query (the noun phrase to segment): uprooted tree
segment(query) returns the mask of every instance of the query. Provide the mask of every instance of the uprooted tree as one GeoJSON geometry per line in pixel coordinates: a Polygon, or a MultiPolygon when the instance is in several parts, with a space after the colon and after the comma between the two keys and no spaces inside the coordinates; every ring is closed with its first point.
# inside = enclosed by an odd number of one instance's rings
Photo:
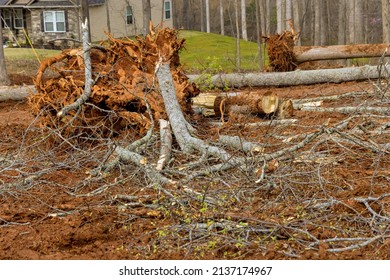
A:
{"type": "MultiPolygon", "coordinates": [[[[389,233],[383,229],[389,225],[385,202],[390,194],[372,196],[377,187],[371,185],[370,194],[364,193],[350,200],[332,192],[343,192],[340,181],[333,171],[343,175],[342,162],[361,164],[351,156],[350,151],[356,149],[372,162],[383,160],[388,165],[388,130],[388,106],[378,106],[377,99],[369,106],[359,104],[353,108],[316,108],[319,101],[362,97],[366,92],[354,92],[344,95],[298,100],[288,100],[287,107],[299,110],[333,112],[347,115],[342,121],[320,121],[315,124],[293,126],[297,119],[277,120],[273,118],[265,122],[231,122],[226,129],[220,121],[214,126],[202,120],[202,130],[193,125],[197,116],[192,114],[192,99],[200,93],[181,69],[178,53],[184,42],[177,37],[177,31],[162,28],[134,41],[120,40],[109,37],[107,42],[100,46],[91,46],[84,41],[84,50],[69,50],[42,63],[35,83],[38,93],[30,98],[31,108],[40,118],[41,124],[61,133],[61,139],[68,145],[83,137],[91,142],[100,137],[108,151],[99,164],[89,170],[89,177],[83,181],[83,186],[95,178],[101,179],[122,169],[135,169],[129,178],[145,177],[146,186],[158,193],[152,198],[129,196],[114,198],[136,201],[125,205],[157,209],[152,201],[156,200],[161,208],[169,209],[176,222],[153,240],[164,241],[194,248],[211,235],[211,242],[225,240],[236,249],[251,244],[260,244],[265,240],[290,240],[294,243],[286,254],[295,257],[308,249],[342,252],[359,248],[388,238],[389,233]],[[359,220],[359,232],[351,237],[349,227],[355,224],[359,220]],[[122,134],[135,131],[129,142],[120,140],[122,134]],[[43,74],[47,71],[55,72],[55,79],[46,79],[43,74]],[[262,209],[272,209],[273,219],[262,214],[262,209]],[[336,207],[342,208],[343,216],[332,215],[336,207]],[[330,230],[333,222],[337,224],[333,234],[330,230]],[[370,140],[373,135],[381,136],[375,141],[370,140]],[[359,212],[350,208],[359,204],[359,212]],[[329,223],[324,225],[324,212],[329,223]],[[272,196],[274,201],[267,201],[267,196],[272,196]],[[288,125],[294,127],[286,133],[288,125]],[[218,184],[224,187],[212,189],[218,184]],[[362,119],[359,114],[366,114],[362,119]]],[[[215,114],[235,113],[231,101],[252,113],[271,107],[273,111],[281,103],[272,93],[247,105],[241,98],[219,100],[215,114]]],[[[111,186],[119,183],[123,180],[119,177],[86,193],[76,193],[80,190],[76,187],[72,195],[93,196],[102,193],[111,186]]],[[[384,184],[384,178],[373,175],[372,179],[384,184]]],[[[387,99],[388,94],[384,91],[374,96],[387,99]]]]}

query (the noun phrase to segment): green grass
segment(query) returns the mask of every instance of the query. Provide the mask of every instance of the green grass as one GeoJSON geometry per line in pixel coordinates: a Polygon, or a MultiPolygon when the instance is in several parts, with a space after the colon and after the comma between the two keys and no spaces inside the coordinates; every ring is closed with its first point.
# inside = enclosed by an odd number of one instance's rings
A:
{"type": "MultiPolygon", "coordinates": [[[[223,72],[227,73],[239,70],[244,71],[254,71],[259,70],[257,50],[257,44],[253,42],[249,42],[241,40],[240,44],[241,52],[241,68],[238,69],[236,63],[236,38],[211,33],[207,33],[195,31],[185,31],[183,30],[179,32],[179,36],[186,39],[185,49],[182,50],[180,54],[181,61],[187,73],[206,73],[213,74],[223,72]]],[[[34,49],[28,48],[5,48],[5,55],[7,64],[7,68],[11,68],[18,67],[18,71],[23,71],[23,65],[32,61],[37,69],[38,60],[53,56],[61,51],[55,50],[34,49]]]]}
{"type": "Polygon", "coordinates": [[[37,57],[41,60],[45,58],[53,56],[61,52],[57,50],[56,50],[34,49],[28,48],[5,48],[4,51],[6,60],[38,60],[37,57]],[[34,51],[35,50],[36,54],[35,55],[34,51]]]}
{"type": "Polygon", "coordinates": [[[186,39],[185,49],[180,52],[181,62],[187,72],[203,73],[230,72],[241,70],[247,71],[259,69],[257,50],[257,43],[240,40],[241,58],[241,69],[237,69],[236,58],[236,39],[232,37],[224,36],[217,34],[182,30],[184,31],[180,31],[179,36],[186,39]]]}

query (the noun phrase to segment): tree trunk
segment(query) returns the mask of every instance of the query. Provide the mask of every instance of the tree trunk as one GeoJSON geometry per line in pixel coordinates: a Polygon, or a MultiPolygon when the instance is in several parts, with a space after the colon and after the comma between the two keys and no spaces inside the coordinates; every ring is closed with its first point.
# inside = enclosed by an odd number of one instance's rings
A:
{"type": "Polygon", "coordinates": [[[257,34],[256,39],[257,37],[258,55],[259,67],[259,71],[262,71],[263,69],[263,62],[261,46],[262,40],[261,41],[262,35],[261,23],[260,16],[260,7],[259,0],[255,0],[256,14],[256,28],[257,34]]]}
{"type": "Polygon", "coordinates": [[[389,44],[362,44],[358,45],[345,45],[323,46],[294,47],[294,53],[296,58],[296,62],[300,63],[310,61],[325,60],[344,59],[353,58],[376,57],[380,57],[384,54],[386,56],[390,56],[390,52],[388,52],[389,44]]]}
{"type": "MultiPolygon", "coordinates": [[[[220,12],[220,19],[221,31],[221,35],[225,35],[224,17],[224,4],[223,6],[224,0],[220,0],[220,8],[219,6],[220,12]]],[[[186,2],[185,0],[184,2],[186,2]]]]}
{"type": "Polygon", "coordinates": [[[279,105],[279,99],[273,92],[268,92],[263,95],[253,94],[255,93],[243,94],[237,94],[233,96],[225,95],[221,94],[221,95],[216,96],[214,103],[214,111],[216,116],[226,116],[232,113],[241,113],[264,114],[268,114],[275,113],[279,105]]]}
{"type": "Polygon", "coordinates": [[[241,22],[242,36],[243,40],[248,41],[247,30],[246,12],[246,2],[245,0],[241,0],[241,22]]]}
{"type": "MultiPolygon", "coordinates": [[[[295,28],[298,32],[302,32],[302,22],[301,17],[300,19],[302,5],[301,5],[300,1],[294,1],[293,4],[293,23],[295,28]]],[[[301,44],[301,37],[300,35],[297,39],[296,44],[298,46],[302,45],[301,44]]]]}
{"type": "Polygon", "coordinates": [[[345,45],[346,43],[346,1],[348,0],[340,0],[339,3],[338,25],[338,44],[341,45],[345,45]]]}
{"type": "MultiPolygon", "coordinates": [[[[293,19],[292,12],[292,0],[286,0],[286,21],[292,20],[293,19]]],[[[286,29],[290,31],[288,26],[288,24],[286,29]]]]}
{"type": "Polygon", "coordinates": [[[191,30],[189,22],[190,20],[190,13],[189,1],[183,1],[182,11],[183,17],[182,15],[183,21],[183,28],[186,30],[191,30]]]}
{"type": "Polygon", "coordinates": [[[383,43],[390,43],[390,25],[389,18],[390,12],[389,14],[390,6],[389,0],[382,0],[382,29],[383,39],[383,43]]]}
{"type": "Polygon", "coordinates": [[[276,32],[277,34],[281,34],[283,31],[283,22],[282,5],[282,0],[276,0],[276,4],[277,22],[277,28],[276,32]]]}
{"type": "Polygon", "coordinates": [[[265,11],[266,19],[265,21],[266,25],[265,30],[265,34],[267,34],[267,35],[271,33],[270,22],[271,24],[271,5],[270,1],[272,0],[265,0],[265,11]]]}
{"type": "Polygon", "coordinates": [[[105,9],[106,7],[106,17],[107,21],[106,19],[107,29],[108,33],[112,33],[111,30],[111,20],[110,15],[109,0],[106,0],[105,9]]]}
{"type": "Polygon", "coordinates": [[[353,0],[348,0],[347,3],[347,21],[348,29],[347,44],[354,44],[355,40],[355,1],[353,0]]]}
{"type": "Polygon", "coordinates": [[[9,85],[10,83],[10,82],[6,68],[4,51],[3,44],[4,46],[3,35],[3,31],[2,24],[0,21],[0,85],[9,85]]]}
{"type": "Polygon", "coordinates": [[[355,16],[354,20],[355,24],[355,37],[354,44],[362,44],[365,42],[364,37],[364,19],[363,8],[364,0],[355,0],[355,16]]]}
{"type": "Polygon", "coordinates": [[[237,69],[239,70],[241,67],[241,58],[240,43],[239,20],[238,5],[238,1],[240,0],[235,0],[234,5],[235,3],[235,13],[236,31],[236,55],[237,69]]]}
{"type": "Polygon", "coordinates": [[[315,46],[319,46],[322,44],[321,39],[321,34],[323,27],[321,24],[322,20],[322,11],[321,6],[322,0],[315,0],[314,3],[314,21],[315,19],[314,26],[314,44],[315,46]]]}
{"type": "Polygon", "coordinates": [[[145,37],[149,32],[149,28],[151,20],[151,4],[150,0],[143,0],[143,33],[145,37]]]}
{"type": "Polygon", "coordinates": [[[201,32],[205,32],[204,25],[204,0],[200,0],[200,15],[201,19],[200,20],[201,28],[201,32]]]}
{"type": "Polygon", "coordinates": [[[209,33],[210,33],[210,5],[209,0],[206,0],[206,32],[209,33]]]}
{"type": "MultiPolygon", "coordinates": [[[[82,22],[86,22],[85,21],[87,18],[88,27],[87,25],[88,30],[92,30],[90,28],[90,22],[89,9],[89,5],[88,0],[83,0],[81,1],[82,15],[82,22]]],[[[91,42],[91,32],[89,32],[89,42],[91,42]]]]}
{"type": "MultiPolygon", "coordinates": [[[[211,79],[211,83],[215,86],[220,88],[231,87],[238,88],[243,87],[286,86],[325,83],[339,83],[349,81],[376,79],[380,76],[377,66],[364,66],[362,67],[357,67],[333,69],[312,70],[304,71],[279,72],[269,73],[241,73],[214,75],[211,79]]],[[[197,79],[200,75],[189,75],[188,77],[193,81],[197,79]]],[[[386,66],[382,71],[390,71],[390,66],[386,66]]]]}

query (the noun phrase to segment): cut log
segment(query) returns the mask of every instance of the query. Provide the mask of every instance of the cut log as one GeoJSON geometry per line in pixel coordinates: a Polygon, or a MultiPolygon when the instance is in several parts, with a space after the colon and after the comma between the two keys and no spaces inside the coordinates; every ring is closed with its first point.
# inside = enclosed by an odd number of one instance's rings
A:
{"type": "Polygon", "coordinates": [[[294,112],[294,106],[292,100],[288,99],[290,100],[284,100],[280,102],[277,111],[277,115],[279,119],[286,119],[292,117],[294,112]]]}
{"type": "Polygon", "coordinates": [[[390,56],[390,44],[359,44],[357,45],[344,45],[322,46],[301,46],[299,47],[295,46],[294,49],[295,59],[297,63],[312,61],[325,60],[345,59],[356,58],[381,57],[383,55],[390,56]]]}
{"type": "MultiPolygon", "coordinates": [[[[211,84],[216,87],[221,88],[229,87],[230,88],[272,86],[291,86],[295,85],[327,83],[339,83],[348,81],[352,81],[372,79],[376,79],[380,77],[380,74],[377,66],[366,66],[334,69],[309,70],[303,71],[299,70],[290,72],[266,73],[242,73],[220,74],[211,77],[211,84]]],[[[381,74],[390,72],[390,66],[383,66],[381,74]]],[[[192,81],[196,81],[201,75],[190,75],[188,76],[192,81]]]]}
{"type": "Polygon", "coordinates": [[[216,116],[227,116],[232,113],[241,113],[264,114],[270,114],[276,112],[279,102],[279,98],[273,92],[267,91],[264,95],[260,95],[253,93],[245,94],[241,94],[234,96],[228,96],[220,95],[215,98],[214,105],[214,111],[216,116]]]}

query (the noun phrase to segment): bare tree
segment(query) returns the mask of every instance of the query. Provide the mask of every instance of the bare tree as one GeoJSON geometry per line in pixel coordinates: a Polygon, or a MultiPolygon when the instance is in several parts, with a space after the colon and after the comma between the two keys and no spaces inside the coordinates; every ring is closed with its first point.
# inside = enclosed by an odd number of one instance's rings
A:
{"type": "Polygon", "coordinates": [[[261,48],[261,44],[262,40],[261,41],[262,35],[261,23],[260,16],[260,5],[259,0],[255,0],[256,14],[256,26],[257,36],[258,52],[259,66],[259,70],[262,71],[263,69],[263,61],[261,48]]]}
{"type": "Polygon", "coordinates": [[[200,0],[200,16],[201,32],[205,32],[204,25],[204,0],[200,0]]]}
{"type": "Polygon", "coordinates": [[[340,0],[339,3],[338,22],[338,43],[339,45],[343,45],[346,44],[346,17],[346,0],[340,0]]]}
{"type": "Polygon", "coordinates": [[[149,0],[143,0],[142,5],[143,3],[143,34],[145,35],[149,33],[149,25],[151,21],[151,1],[149,0]]]}
{"type": "Polygon", "coordinates": [[[10,82],[6,68],[4,51],[3,44],[4,46],[3,36],[3,32],[2,25],[0,22],[0,85],[9,85],[10,83],[10,82]]]}
{"type": "Polygon", "coordinates": [[[280,34],[282,33],[283,25],[283,19],[282,6],[283,0],[276,0],[276,4],[277,22],[277,33],[280,34]]]}
{"type": "Polygon", "coordinates": [[[246,12],[246,2],[245,0],[241,0],[241,22],[242,34],[242,38],[246,41],[248,40],[247,29],[246,12]]]}
{"type": "Polygon", "coordinates": [[[382,23],[383,29],[382,27],[383,39],[383,43],[389,43],[390,41],[390,29],[389,14],[390,16],[389,9],[390,7],[389,0],[382,0],[382,23]]]}
{"type": "Polygon", "coordinates": [[[322,14],[322,4],[321,6],[322,0],[314,0],[314,45],[321,45],[321,33],[322,31],[321,24],[322,18],[321,20],[322,14]]]}
{"type": "Polygon", "coordinates": [[[240,0],[236,0],[234,1],[235,9],[235,14],[236,32],[236,54],[237,68],[240,69],[241,67],[241,63],[240,40],[240,36],[239,23],[238,2],[240,0]]]}
{"type": "MultiPolygon", "coordinates": [[[[293,10],[293,22],[295,29],[299,32],[301,32],[302,28],[301,19],[301,12],[302,6],[300,1],[294,1],[293,4],[292,8],[293,10]]],[[[301,37],[300,35],[297,39],[296,44],[298,46],[302,45],[301,44],[301,37]]]]}
{"type": "Polygon", "coordinates": [[[355,39],[353,43],[357,44],[361,44],[364,43],[364,16],[363,12],[364,0],[355,0],[354,23],[355,21],[355,39]]]}
{"type": "Polygon", "coordinates": [[[286,20],[288,20],[292,19],[292,8],[293,4],[291,3],[294,1],[290,0],[285,0],[285,6],[286,16],[286,20]]]}
{"type": "MultiPolygon", "coordinates": [[[[87,22],[88,25],[88,30],[92,30],[90,28],[90,22],[89,9],[89,5],[88,0],[82,0],[81,2],[82,18],[82,22],[87,22]],[[87,21],[86,20],[87,18],[87,21]]],[[[89,38],[89,42],[91,42],[91,32],[88,33],[89,38]]]]}
{"type": "Polygon", "coordinates": [[[219,8],[220,10],[220,19],[221,31],[221,35],[225,35],[224,17],[224,4],[223,6],[224,0],[220,0],[219,8]]]}
{"type": "Polygon", "coordinates": [[[347,39],[347,44],[353,44],[355,40],[355,1],[347,1],[347,25],[348,35],[346,39],[347,39]]]}
{"type": "Polygon", "coordinates": [[[210,33],[210,4],[209,0],[206,0],[206,32],[209,33],[210,33]]]}

